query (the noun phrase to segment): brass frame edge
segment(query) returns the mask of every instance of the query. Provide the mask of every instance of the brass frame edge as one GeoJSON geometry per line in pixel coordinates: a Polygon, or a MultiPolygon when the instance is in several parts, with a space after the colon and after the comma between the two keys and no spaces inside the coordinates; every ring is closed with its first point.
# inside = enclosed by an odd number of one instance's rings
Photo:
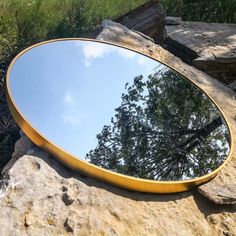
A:
{"type": "Polygon", "coordinates": [[[13,59],[7,71],[6,82],[6,90],[8,106],[12,115],[20,127],[24,132],[35,144],[55,157],[60,162],[68,167],[85,175],[116,186],[126,189],[136,191],[154,193],[173,193],[186,191],[195,186],[199,185],[208,181],[215,177],[220,170],[227,164],[232,155],[233,149],[233,137],[230,123],[221,109],[210,95],[198,86],[195,82],[188,78],[181,72],[161,60],[157,60],[149,55],[131,48],[113,43],[91,39],[83,38],[61,38],[59,39],[54,39],[41,42],[33,45],[23,50],[13,59]],[[67,41],[70,40],[90,41],[107,44],[130,50],[160,62],[177,72],[192,83],[206,95],[213,103],[221,113],[225,120],[230,134],[230,151],[223,164],[209,174],[189,180],[181,181],[160,181],[137,178],[117,173],[97,166],[77,158],[72,154],[62,149],[49,140],[30,124],[25,117],[21,114],[11,94],[9,83],[11,69],[18,58],[31,49],[49,43],[60,41],[67,41]]]}

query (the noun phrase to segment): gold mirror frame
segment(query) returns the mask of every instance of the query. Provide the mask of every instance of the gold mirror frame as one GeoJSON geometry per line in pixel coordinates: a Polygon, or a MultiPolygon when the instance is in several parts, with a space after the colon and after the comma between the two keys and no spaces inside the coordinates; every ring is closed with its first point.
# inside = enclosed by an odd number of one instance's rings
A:
{"type": "Polygon", "coordinates": [[[155,193],[170,193],[186,191],[193,187],[208,181],[217,175],[217,174],[226,164],[232,155],[233,147],[233,139],[232,132],[230,129],[229,123],[224,113],[210,95],[198,86],[196,83],[189,79],[180,72],[161,60],[157,60],[148,55],[126,47],[119,45],[113,43],[90,39],[80,38],[62,38],[60,39],[55,39],[42,42],[29,47],[22,51],[14,58],[9,67],[7,73],[6,82],[7,100],[11,114],[25,134],[39,147],[49,153],[66,166],[85,175],[116,186],[126,189],[135,191],[155,193]],[[225,120],[230,134],[230,151],[228,156],[223,163],[223,164],[209,174],[194,179],[179,181],[160,181],[137,178],[117,173],[97,166],[77,158],[70,153],[65,151],[61,148],[49,140],[30,124],[30,123],[19,110],[12,96],[9,83],[10,77],[10,72],[14,64],[17,60],[20,57],[25,53],[33,48],[53,42],[62,41],[66,41],[71,40],[90,41],[102,43],[115,46],[133,51],[140,54],[148,57],[163,64],[176,71],[202,91],[218,109],[221,113],[225,120]]]}

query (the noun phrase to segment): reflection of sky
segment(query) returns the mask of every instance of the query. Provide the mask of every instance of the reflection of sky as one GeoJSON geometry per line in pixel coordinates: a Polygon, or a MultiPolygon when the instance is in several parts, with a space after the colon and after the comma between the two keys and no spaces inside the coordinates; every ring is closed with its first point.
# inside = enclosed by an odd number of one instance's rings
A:
{"type": "MultiPolygon", "coordinates": [[[[30,50],[18,59],[12,69],[10,76],[10,86],[13,97],[20,110],[31,124],[50,140],[61,147],[75,155],[82,157],[90,150],[96,147],[96,134],[101,132],[103,125],[110,123],[110,119],[114,114],[114,109],[120,105],[121,101],[121,95],[124,90],[126,82],[132,83],[134,77],[141,74],[146,76],[154,72],[154,69],[161,64],[149,58],[125,49],[119,48],[109,45],[93,42],[74,41],[62,41],[45,44],[30,50]]],[[[158,70],[162,69],[161,65],[158,70]]]]}

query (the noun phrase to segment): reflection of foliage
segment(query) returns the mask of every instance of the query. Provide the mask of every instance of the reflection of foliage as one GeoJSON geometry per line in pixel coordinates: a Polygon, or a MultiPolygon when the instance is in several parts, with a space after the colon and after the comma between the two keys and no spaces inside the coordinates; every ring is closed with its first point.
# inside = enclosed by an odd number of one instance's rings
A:
{"type": "Polygon", "coordinates": [[[127,93],[122,94],[122,101],[120,106],[115,109],[116,114],[111,120],[111,125],[104,126],[102,132],[97,135],[98,143],[97,147],[89,152],[86,157],[90,162],[108,169],[137,177],[161,180],[178,180],[191,178],[206,174],[221,164],[228,150],[226,140],[224,136],[227,129],[225,127],[219,113],[215,107],[203,93],[186,80],[182,79],[177,73],[169,70],[162,70],[164,71],[150,75],[145,82],[142,76],[134,77],[134,83],[130,86],[126,84],[127,93]]]}

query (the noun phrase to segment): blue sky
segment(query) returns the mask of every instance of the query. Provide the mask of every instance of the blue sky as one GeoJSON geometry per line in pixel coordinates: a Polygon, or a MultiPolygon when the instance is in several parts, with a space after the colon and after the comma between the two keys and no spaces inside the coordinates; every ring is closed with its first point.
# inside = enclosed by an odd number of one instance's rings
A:
{"type": "Polygon", "coordinates": [[[69,152],[82,159],[88,151],[96,147],[96,135],[101,132],[104,125],[108,125],[112,116],[114,116],[114,109],[121,104],[121,95],[125,90],[126,81],[132,84],[134,77],[141,74],[146,76],[162,68],[160,63],[140,54],[124,49],[102,43],[81,41],[77,40],[70,40],[68,41],[61,41],[45,44],[34,48],[27,52],[18,59],[14,65],[10,73],[10,88],[14,99],[17,105],[27,120],[45,136],[54,143],[69,152]]]}

